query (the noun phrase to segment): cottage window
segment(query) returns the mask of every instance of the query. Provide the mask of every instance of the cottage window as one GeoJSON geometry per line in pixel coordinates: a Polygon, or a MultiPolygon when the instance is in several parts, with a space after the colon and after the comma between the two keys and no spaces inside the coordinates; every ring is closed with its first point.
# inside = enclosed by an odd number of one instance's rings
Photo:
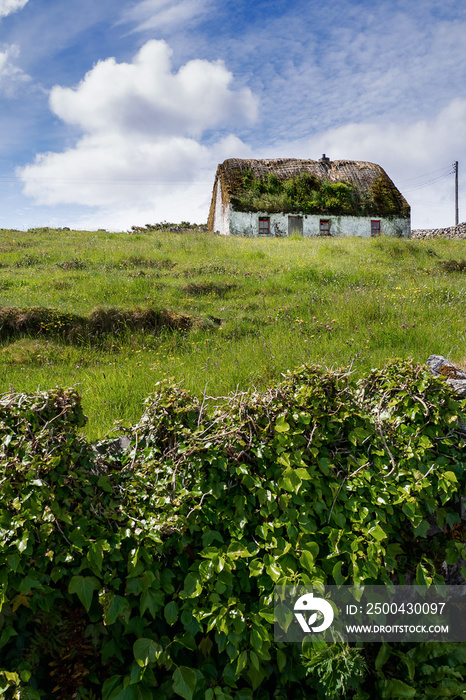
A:
{"type": "Polygon", "coordinates": [[[330,234],[330,221],[328,220],[320,220],[320,227],[319,232],[321,236],[329,236],[330,234]]]}
{"type": "Polygon", "coordinates": [[[270,235],[270,218],[266,217],[260,217],[259,220],[259,232],[258,230],[259,235],[270,235]]]}
{"type": "Polygon", "coordinates": [[[371,237],[380,236],[381,232],[381,224],[380,220],[371,220],[371,237]]]}

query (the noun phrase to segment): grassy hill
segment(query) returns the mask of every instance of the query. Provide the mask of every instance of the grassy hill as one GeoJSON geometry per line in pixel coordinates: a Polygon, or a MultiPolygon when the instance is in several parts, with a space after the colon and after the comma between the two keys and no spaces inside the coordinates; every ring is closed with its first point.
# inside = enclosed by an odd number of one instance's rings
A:
{"type": "Polygon", "coordinates": [[[262,390],[283,373],[307,362],[338,368],[351,365],[358,376],[396,356],[424,362],[431,353],[442,354],[461,365],[465,360],[466,277],[464,273],[465,243],[453,240],[347,239],[267,239],[223,238],[202,231],[180,232],[142,230],[135,233],[116,233],[35,229],[25,232],[0,229],[0,392],[46,390],[57,385],[76,386],[83,397],[84,410],[90,418],[86,431],[90,438],[102,437],[118,419],[123,425],[135,423],[141,415],[144,400],[164,377],[172,377],[194,394],[222,395],[252,386],[262,390]]]}

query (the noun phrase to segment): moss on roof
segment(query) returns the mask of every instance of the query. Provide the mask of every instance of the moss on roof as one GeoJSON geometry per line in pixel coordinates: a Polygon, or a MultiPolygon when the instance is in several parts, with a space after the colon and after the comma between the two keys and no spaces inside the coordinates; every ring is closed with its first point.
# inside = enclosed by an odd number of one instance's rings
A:
{"type": "Polygon", "coordinates": [[[231,204],[237,211],[294,212],[313,214],[394,217],[410,218],[410,206],[382,168],[378,165],[369,162],[341,160],[333,161],[320,161],[296,159],[253,160],[249,159],[228,159],[218,166],[215,180],[208,226],[213,226],[217,185],[220,181],[222,202],[227,206],[231,204]]]}

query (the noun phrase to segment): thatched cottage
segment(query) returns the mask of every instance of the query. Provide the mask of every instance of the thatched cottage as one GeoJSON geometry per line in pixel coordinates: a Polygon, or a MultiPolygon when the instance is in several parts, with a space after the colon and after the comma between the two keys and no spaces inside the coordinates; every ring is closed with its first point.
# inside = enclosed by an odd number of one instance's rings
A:
{"type": "Polygon", "coordinates": [[[294,234],[308,236],[351,236],[370,237],[382,234],[403,237],[410,237],[410,206],[380,165],[368,162],[341,160],[332,161],[324,155],[319,161],[298,159],[274,159],[268,160],[228,159],[217,167],[208,222],[209,229],[224,235],[263,236],[285,236],[294,234]]]}

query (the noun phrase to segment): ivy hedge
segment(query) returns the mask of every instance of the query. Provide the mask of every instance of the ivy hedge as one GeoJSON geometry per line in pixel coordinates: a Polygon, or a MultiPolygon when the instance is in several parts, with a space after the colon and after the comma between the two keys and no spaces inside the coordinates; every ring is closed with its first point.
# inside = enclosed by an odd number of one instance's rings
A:
{"type": "Polygon", "coordinates": [[[456,576],[464,583],[465,528],[460,516],[460,499],[466,487],[466,441],[459,422],[466,404],[458,401],[444,381],[410,362],[395,361],[355,383],[350,373],[305,366],[266,392],[239,393],[226,401],[193,397],[176,385],[162,383],[148,400],[141,421],[130,430],[130,445],[122,450],[117,439],[91,446],[78,432],[85,422],[80,398],[74,390],[4,396],[0,402],[0,696],[7,699],[169,700],[328,698],[465,698],[466,645],[439,643],[416,644],[304,645],[273,642],[273,591],[276,583],[382,584],[394,581],[427,585],[444,581],[443,562],[456,567],[456,576]]]}

